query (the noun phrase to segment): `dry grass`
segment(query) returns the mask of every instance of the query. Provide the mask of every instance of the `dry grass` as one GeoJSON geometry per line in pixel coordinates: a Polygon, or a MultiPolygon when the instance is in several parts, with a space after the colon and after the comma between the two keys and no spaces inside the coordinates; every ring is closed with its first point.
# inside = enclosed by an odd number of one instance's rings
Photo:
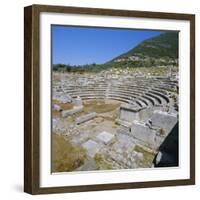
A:
{"type": "Polygon", "coordinates": [[[100,169],[105,170],[109,170],[113,169],[112,165],[107,161],[105,160],[104,156],[98,153],[96,155],[95,153],[94,159],[96,163],[100,168],[100,169]]]}
{"type": "Polygon", "coordinates": [[[52,110],[52,116],[55,117],[61,117],[61,113],[60,112],[53,109],[52,110]]]}
{"type": "MultiPolygon", "coordinates": [[[[82,104],[84,105],[83,112],[74,114],[73,117],[75,117],[75,118],[83,114],[86,114],[91,112],[95,112],[99,114],[106,113],[114,111],[119,107],[121,103],[115,102],[114,104],[113,102],[105,103],[105,101],[99,100],[96,100],[92,101],[86,101],[82,104]]],[[[56,104],[60,106],[62,110],[68,110],[73,108],[73,104],[71,103],[62,103],[57,100],[52,100],[52,104],[56,104]]],[[[52,108],[52,113],[53,117],[61,117],[61,113],[60,112],[53,109],[52,108]]],[[[113,117],[116,118],[116,116],[110,116],[109,114],[109,118],[113,117]]]]}
{"type": "Polygon", "coordinates": [[[134,150],[138,152],[143,153],[144,159],[141,164],[142,167],[151,167],[155,156],[155,154],[147,151],[145,151],[145,149],[138,145],[136,145],[134,149],[134,150]]]}
{"type": "MultiPolygon", "coordinates": [[[[62,110],[68,110],[73,108],[73,104],[71,103],[61,103],[60,101],[53,99],[52,101],[52,105],[56,104],[60,106],[62,110]]],[[[61,115],[59,111],[52,109],[52,113],[53,117],[61,117],[61,115]]]]}
{"type": "Polygon", "coordinates": [[[165,129],[161,128],[159,130],[160,135],[163,136],[165,135],[165,129]]]}
{"type": "Polygon", "coordinates": [[[52,171],[55,172],[61,172],[72,171],[84,164],[84,161],[87,157],[85,150],[81,147],[73,145],[61,135],[56,134],[54,133],[52,137],[52,171]]]}
{"type": "Polygon", "coordinates": [[[101,113],[110,112],[116,109],[120,106],[120,103],[105,103],[104,101],[100,100],[98,101],[90,101],[84,102],[84,112],[89,113],[87,112],[92,112],[101,113]]]}
{"type": "Polygon", "coordinates": [[[66,110],[71,109],[73,108],[73,104],[71,103],[61,103],[60,101],[53,99],[52,102],[54,104],[60,105],[62,110],[66,110]]]}

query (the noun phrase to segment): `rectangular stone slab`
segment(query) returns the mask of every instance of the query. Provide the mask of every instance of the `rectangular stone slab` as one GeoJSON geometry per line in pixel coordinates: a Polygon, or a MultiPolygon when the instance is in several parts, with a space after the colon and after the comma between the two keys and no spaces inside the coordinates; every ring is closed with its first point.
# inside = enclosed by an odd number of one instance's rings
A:
{"type": "Polygon", "coordinates": [[[91,140],[89,140],[81,145],[87,150],[88,154],[90,157],[94,157],[97,152],[99,151],[102,146],[98,143],[90,139],[91,140]]]}
{"type": "Polygon", "coordinates": [[[66,110],[62,111],[62,117],[67,117],[76,113],[81,112],[82,112],[83,108],[82,106],[80,107],[76,107],[72,109],[68,110],[66,110]]]}
{"type": "Polygon", "coordinates": [[[73,99],[73,102],[74,106],[79,107],[77,106],[82,106],[82,99],[78,96],[77,98],[73,99]]]}
{"type": "Polygon", "coordinates": [[[93,112],[79,117],[76,119],[76,123],[79,124],[83,123],[96,117],[97,113],[96,115],[96,112],[93,112]]]}
{"type": "Polygon", "coordinates": [[[104,144],[108,144],[114,139],[114,135],[108,132],[105,131],[101,132],[101,133],[97,135],[97,139],[104,143],[104,144]]]}

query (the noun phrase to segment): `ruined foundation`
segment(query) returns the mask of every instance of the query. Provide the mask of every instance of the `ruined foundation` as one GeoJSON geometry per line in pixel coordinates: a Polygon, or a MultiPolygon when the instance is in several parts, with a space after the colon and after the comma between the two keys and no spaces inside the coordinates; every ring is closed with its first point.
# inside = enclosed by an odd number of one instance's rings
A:
{"type": "Polygon", "coordinates": [[[178,162],[176,157],[170,149],[170,144],[167,151],[170,156],[166,157],[166,150],[162,147],[166,142],[166,138],[173,140],[173,135],[169,138],[173,129],[178,123],[178,114],[177,110],[178,102],[178,91],[175,90],[178,86],[178,80],[173,80],[167,77],[138,77],[134,75],[124,75],[100,74],[96,75],[84,74],[63,74],[55,73],[56,79],[53,83],[53,88],[52,97],[55,102],[52,107],[53,117],[52,121],[53,125],[52,134],[60,134],[73,145],[82,147],[86,153],[86,155],[80,165],[74,169],[78,171],[97,170],[125,169],[144,168],[149,168],[155,166],[164,166],[162,160],[164,159],[167,166],[176,166],[178,162]]]}

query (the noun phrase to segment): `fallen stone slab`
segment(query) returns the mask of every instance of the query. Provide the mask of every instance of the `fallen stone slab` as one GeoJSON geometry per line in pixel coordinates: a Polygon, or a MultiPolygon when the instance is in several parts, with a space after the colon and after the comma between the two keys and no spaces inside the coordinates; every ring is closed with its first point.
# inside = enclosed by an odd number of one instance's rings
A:
{"type": "Polygon", "coordinates": [[[76,107],[72,109],[68,110],[66,110],[62,111],[62,117],[67,117],[79,112],[82,112],[83,108],[81,105],[80,107],[76,107]]]}
{"type": "Polygon", "coordinates": [[[116,119],[115,121],[116,123],[125,127],[126,127],[130,128],[132,124],[131,122],[130,124],[130,122],[119,119],[116,119]]]}
{"type": "Polygon", "coordinates": [[[96,117],[97,116],[96,112],[93,112],[79,117],[76,119],[76,124],[80,124],[90,120],[96,117]]]}
{"type": "Polygon", "coordinates": [[[88,154],[90,157],[94,157],[97,152],[99,152],[99,151],[102,146],[102,145],[90,139],[91,140],[89,140],[81,145],[87,150],[88,154]]]}
{"type": "Polygon", "coordinates": [[[108,132],[104,131],[102,132],[99,134],[98,134],[96,138],[100,141],[105,144],[108,144],[112,142],[114,138],[114,135],[108,132]]]}
{"type": "Polygon", "coordinates": [[[78,107],[81,106],[82,106],[82,100],[80,96],[77,96],[77,98],[74,98],[72,102],[73,102],[74,106],[78,107]]]}

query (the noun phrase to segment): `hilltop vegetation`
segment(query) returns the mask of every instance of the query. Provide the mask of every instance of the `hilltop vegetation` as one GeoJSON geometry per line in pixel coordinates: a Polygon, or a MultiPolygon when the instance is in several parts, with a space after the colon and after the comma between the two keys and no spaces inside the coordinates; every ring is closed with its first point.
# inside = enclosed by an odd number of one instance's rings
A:
{"type": "Polygon", "coordinates": [[[142,57],[148,57],[146,56],[153,58],[160,58],[167,57],[173,59],[177,59],[178,57],[178,32],[165,32],[167,33],[160,34],[160,35],[146,40],[141,43],[137,46],[125,53],[114,59],[112,60],[116,60],[120,58],[130,57],[135,55],[136,56],[140,55],[142,57]]]}

